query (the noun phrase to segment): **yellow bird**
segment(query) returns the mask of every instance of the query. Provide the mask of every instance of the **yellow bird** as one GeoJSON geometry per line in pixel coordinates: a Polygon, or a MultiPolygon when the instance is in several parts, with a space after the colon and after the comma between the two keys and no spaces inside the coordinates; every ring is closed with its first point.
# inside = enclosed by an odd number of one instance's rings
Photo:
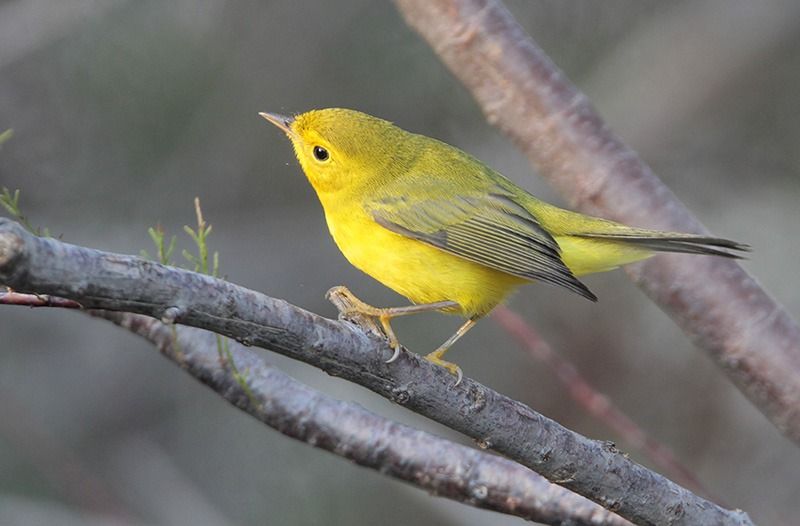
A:
{"type": "Polygon", "coordinates": [[[519,286],[537,281],[561,286],[595,302],[597,298],[576,276],[606,271],[649,257],[658,251],[740,257],[726,250],[749,250],[748,246],[725,239],[636,228],[565,210],[539,200],[469,154],[432,138],[408,132],[382,119],[352,110],[335,108],[310,111],[293,117],[267,113],[259,114],[285,132],[290,139],[300,165],[319,198],[333,239],[351,264],[407,298],[415,305],[382,309],[365,304],[347,292],[356,312],[379,319],[394,353],[389,363],[398,357],[401,348],[390,324],[391,318],[426,311],[438,311],[461,315],[467,319],[457,332],[425,358],[455,374],[461,382],[461,368],[443,359],[445,352],[477,322],[519,286]]]}

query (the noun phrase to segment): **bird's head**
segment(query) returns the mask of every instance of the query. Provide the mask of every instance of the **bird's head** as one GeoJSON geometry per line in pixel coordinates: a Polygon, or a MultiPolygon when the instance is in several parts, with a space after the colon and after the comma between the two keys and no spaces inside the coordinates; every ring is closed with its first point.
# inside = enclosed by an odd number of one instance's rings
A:
{"type": "Polygon", "coordinates": [[[269,113],[259,114],[285,132],[292,142],[297,157],[305,174],[318,194],[333,192],[344,189],[359,189],[378,184],[391,172],[391,165],[401,159],[398,153],[404,150],[403,145],[406,137],[411,135],[387,121],[349,109],[334,108],[309,111],[292,117],[269,113]]]}

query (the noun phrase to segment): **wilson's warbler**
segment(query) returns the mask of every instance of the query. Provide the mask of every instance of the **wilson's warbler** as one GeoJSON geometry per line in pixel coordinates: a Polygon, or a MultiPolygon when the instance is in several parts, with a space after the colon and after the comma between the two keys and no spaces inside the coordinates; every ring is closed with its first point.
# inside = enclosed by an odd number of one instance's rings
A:
{"type": "Polygon", "coordinates": [[[329,231],[343,254],[353,265],[410,300],[413,306],[377,309],[349,295],[355,312],[378,318],[395,353],[390,362],[399,356],[400,346],[389,323],[393,317],[433,310],[458,314],[468,319],[455,334],[425,358],[462,378],[460,368],[442,358],[446,351],[479,320],[521,285],[537,281],[559,285],[595,302],[597,298],[576,276],[605,271],[649,257],[658,251],[738,257],[724,249],[747,250],[747,246],[725,239],[641,229],[561,209],[541,201],[467,153],[432,138],[407,132],[384,120],[349,109],[321,109],[291,117],[267,113],[259,114],[285,132],[307,177],[322,203],[329,231]]]}

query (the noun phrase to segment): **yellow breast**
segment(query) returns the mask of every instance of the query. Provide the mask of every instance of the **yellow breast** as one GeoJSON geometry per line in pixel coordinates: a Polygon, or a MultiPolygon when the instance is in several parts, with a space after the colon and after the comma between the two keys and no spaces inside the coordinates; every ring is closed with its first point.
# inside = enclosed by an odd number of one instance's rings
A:
{"type": "Polygon", "coordinates": [[[359,206],[338,206],[323,201],[327,223],[331,234],[341,251],[351,264],[416,304],[429,303],[449,300],[457,302],[462,308],[453,312],[465,316],[484,315],[505,299],[512,290],[527,281],[515,276],[500,272],[453,255],[419,241],[391,232],[378,224],[359,206]]]}

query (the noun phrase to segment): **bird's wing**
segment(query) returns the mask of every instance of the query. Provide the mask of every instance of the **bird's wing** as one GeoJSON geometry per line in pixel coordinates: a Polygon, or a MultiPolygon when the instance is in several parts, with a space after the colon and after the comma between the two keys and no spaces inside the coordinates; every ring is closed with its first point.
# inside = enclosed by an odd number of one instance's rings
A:
{"type": "Polygon", "coordinates": [[[497,187],[492,191],[465,195],[443,195],[440,190],[431,198],[418,199],[391,192],[392,197],[372,199],[364,205],[378,224],[394,232],[426,243],[454,255],[515,276],[562,286],[593,301],[598,298],[577,279],[561,259],[559,245],[529,211],[517,203],[505,189],[497,187]]]}

